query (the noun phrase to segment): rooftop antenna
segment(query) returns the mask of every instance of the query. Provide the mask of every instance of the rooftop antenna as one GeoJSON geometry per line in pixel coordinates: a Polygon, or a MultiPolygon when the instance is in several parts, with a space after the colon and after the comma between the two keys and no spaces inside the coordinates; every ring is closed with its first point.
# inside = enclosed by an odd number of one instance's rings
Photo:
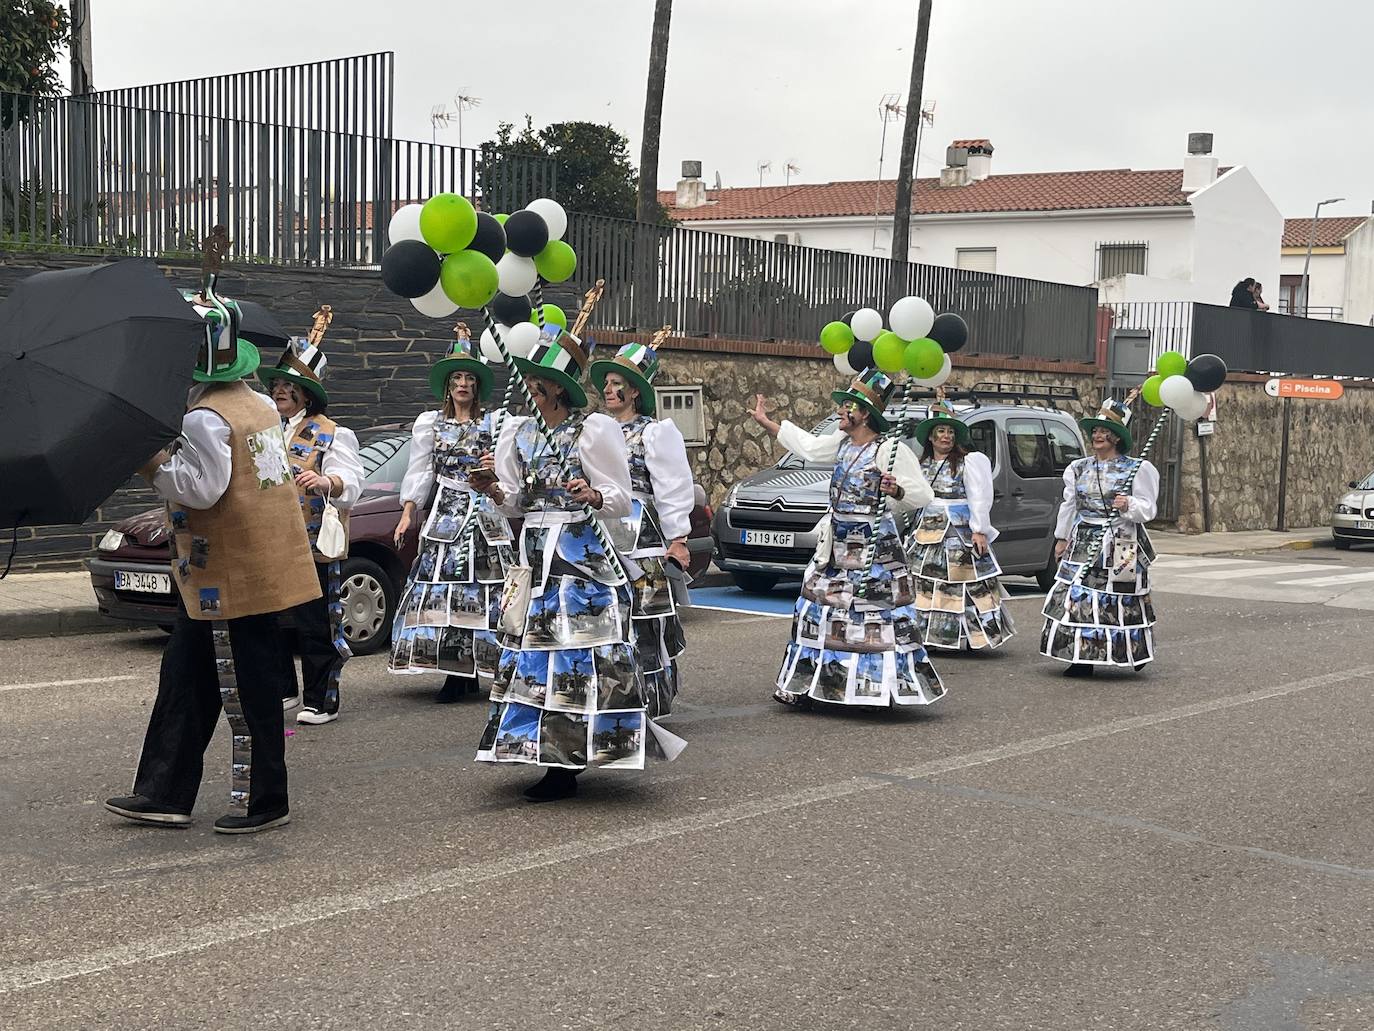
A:
{"type": "Polygon", "coordinates": [[[430,119],[432,127],[432,143],[437,142],[436,135],[438,128],[456,124],[458,128],[458,147],[463,147],[463,135],[462,118],[463,112],[480,105],[482,98],[460,92],[453,97],[454,110],[450,111],[445,104],[435,105],[431,110],[430,119]]]}
{"type": "Polygon", "coordinates": [[[765,173],[771,171],[771,161],[760,160],[756,166],[759,176],[759,186],[762,187],[763,178],[765,173]]]}
{"type": "Polygon", "coordinates": [[[878,240],[880,221],[882,178],[885,150],[886,133],[889,123],[896,121],[905,116],[906,110],[902,103],[902,95],[898,93],[888,93],[882,97],[878,106],[878,111],[882,125],[878,171],[874,194],[874,218],[872,250],[878,252],[878,240]]]}
{"type": "Polygon", "coordinates": [[[786,162],[785,169],[785,185],[790,185],[790,175],[795,174],[800,175],[801,169],[794,159],[790,159],[786,162]]]}
{"type": "Polygon", "coordinates": [[[721,176],[718,170],[715,172],[714,189],[719,192],[723,188],[722,183],[721,176]]]}
{"type": "Polygon", "coordinates": [[[458,144],[461,149],[463,145],[463,138],[462,117],[464,110],[469,110],[480,105],[482,98],[461,92],[454,96],[458,127],[458,144]]]}

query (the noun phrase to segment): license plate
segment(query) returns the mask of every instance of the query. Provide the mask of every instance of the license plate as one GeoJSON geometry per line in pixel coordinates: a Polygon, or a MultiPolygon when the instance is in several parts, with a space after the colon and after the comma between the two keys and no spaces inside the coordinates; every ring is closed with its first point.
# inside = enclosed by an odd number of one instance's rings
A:
{"type": "Polygon", "coordinates": [[[170,574],[137,572],[118,570],[114,573],[115,589],[139,593],[170,594],[172,589],[170,574]]]}
{"type": "Polygon", "coordinates": [[[1357,520],[1355,524],[1355,529],[1366,530],[1374,530],[1374,520],[1357,520]]]}
{"type": "Polygon", "coordinates": [[[753,545],[773,547],[790,548],[794,546],[795,532],[752,530],[741,530],[741,543],[745,545],[753,545]]]}

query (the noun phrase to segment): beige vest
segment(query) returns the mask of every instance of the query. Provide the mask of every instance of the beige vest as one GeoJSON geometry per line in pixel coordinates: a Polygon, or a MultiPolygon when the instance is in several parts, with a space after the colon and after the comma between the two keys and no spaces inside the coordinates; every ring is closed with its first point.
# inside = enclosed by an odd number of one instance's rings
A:
{"type": "MultiPolygon", "coordinates": [[[[324,455],[332,444],[338,425],[322,414],[303,416],[287,446],[288,460],[293,474],[308,471],[320,473],[324,455]]],[[[322,495],[299,493],[299,500],[314,558],[317,563],[326,564],[334,560],[321,555],[316,548],[320,525],[326,499],[322,495]]],[[[336,507],[345,535],[348,533],[348,512],[336,507]]]]}
{"type": "Polygon", "coordinates": [[[220,500],[208,510],[196,510],[169,503],[169,522],[172,528],[173,575],[190,618],[204,620],[229,619],[280,611],[321,596],[298,496],[291,476],[278,417],[243,381],[210,386],[195,407],[212,411],[229,423],[232,469],[229,485],[220,500]]]}

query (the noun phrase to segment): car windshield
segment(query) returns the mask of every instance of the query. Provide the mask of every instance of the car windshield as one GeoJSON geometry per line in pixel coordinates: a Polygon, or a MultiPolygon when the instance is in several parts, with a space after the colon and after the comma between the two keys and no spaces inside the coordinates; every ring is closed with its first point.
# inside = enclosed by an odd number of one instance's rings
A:
{"type": "Polygon", "coordinates": [[[1367,491],[1374,490],[1374,472],[1372,472],[1357,484],[1355,489],[1367,491]]]}
{"type": "Polygon", "coordinates": [[[392,431],[361,433],[359,455],[366,476],[365,491],[371,493],[398,492],[406,470],[411,435],[392,431]]]}

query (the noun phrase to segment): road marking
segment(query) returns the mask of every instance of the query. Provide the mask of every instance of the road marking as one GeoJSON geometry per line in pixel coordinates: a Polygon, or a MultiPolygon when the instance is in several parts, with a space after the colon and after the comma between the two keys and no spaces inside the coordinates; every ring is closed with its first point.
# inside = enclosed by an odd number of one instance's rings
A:
{"type": "Polygon", "coordinates": [[[52,687],[60,687],[128,681],[141,679],[148,674],[131,674],[100,677],[0,685],[0,692],[52,687]]]}
{"type": "Polygon", "coordinates": [[[726,612],[753,618],[792,619],[792,613],[775,613],[751,609],[722,606],[716,606],[693,603],[689,608],[709,611],[726,612]]]}
{"type": "Polygon", "coordinates": [[[1295,585],[1309,587],[1331,586],[1363,582],[1374,581],[1374,571],[1337,575],[1318,578],[1280,581],[1278,585],[1295,585]]]}
{"type": "Polygon", "coordinates": [[[1231,567],[1245,565],[1263,565],[1268,564],[1261,560],[1252,560],[1181,555],[1171,554],[1163,554],[1157,556],[1152,565],[1172,567],[1179,566],[1199,567],[1212,566],[1231,567]]]}
{"type": "Polygon", "coordinates": [[[1181,569],[1177,570],[1171,568],[1167,571],[1171,577],[1201,578],[1211,581],[1224,581],[1261,576],[1303,572],[1326,573],[1331,568],[1310,563],[1292,564],[1277,564],[1261,563],[1259,567],[1251,567],[1218,571],[1207,571],[1185,572],[1181,569]]]}
{"type": "Polygon", "coordinates": [[[433,894],[466,888],[528,872],[580,862],[593,857],[870,792],[892,786],[892,778],[921,779],[1024,756],[1349,681],[1374,677],[1373,664],[1277,684],[1265,689],[1215,699],[935,760],[874,776],[859,776],[768,798],[735,804],[688,816],[667,819],[461,868],[445,869],[232,918],[174,931],[155,938],[58,958],[0,968],[0,995],[7,994],[146,962],[193,953],[350,914],[366,913],[433,894]]]}

